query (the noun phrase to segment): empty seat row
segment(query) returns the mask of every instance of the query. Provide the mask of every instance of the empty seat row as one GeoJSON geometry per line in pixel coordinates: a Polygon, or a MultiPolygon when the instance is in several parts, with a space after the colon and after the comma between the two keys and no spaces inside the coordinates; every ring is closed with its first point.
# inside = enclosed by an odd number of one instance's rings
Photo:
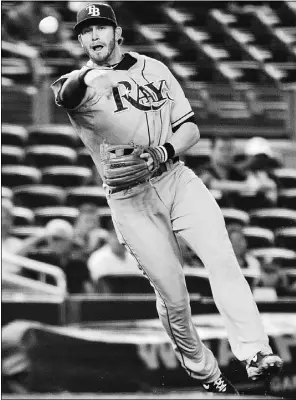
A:
{"type": "Polygon", "coordinates": [[[86,167],[78,166],[69,166],[65,165],[48,167],[41,170],[31,166],[21,165],[7,165],[2,167],[2,185],[9,188],[13,188],[24,185],[42,183],[56,186],[67,187],[81,186],[91,184],[93,175],[92,170],[86,167]]]}
{"type": "MultiPolygon", "coordinates": [[[[118,272],[116,275],[106,274],[99,276],[97,283],[97,290],[101,293],[107,292],[109,294],[153,294],[154,292],[152,287],[147,279],[142,275],[136,273],[132,274],[126,274],[118,272]]],[[[184,268],[184,272],[186,284],[189,294],[198,294],[205,297],[212,297],[212,291],[208,277],[204,270],[200,268],[196,269],[189,269],[184,268]]],[[[257,276],[244,270],[244,276],[252,290],[253,289],[257,280],[257,276]]],[[[295,273],[287,268],[286,272],[290,281],[295,281],[295,273]]]]}
{"type": "MultiPolygon", "coordinates": [[[[100,215],[105,218],[109,218],[111,214],[102,188],[87,187],[72,189],[67,192],[59,190],[51,186],[45,186],[41,187],[37,185],[33,187],[24,187],[21,191],[16,193],[14,197],[14,202],[16,205],[13,209],[14,221],[15,226],[20,227],[33,225],[42,226],[51,219],[56,218],[62,218],[67,220],[72,223],[76,218],[78,214],[78,207],[85,203],[92,203],[97,205],[100,209],[100,215]],[[31,190],[37,187],[37,191],[31,190]]],[[[229,209],[222,209],[226,225],[235,224],[239,224],[244,226],[244,232],[249,248],[252,249],[274,247],[281,247],[296,251],[296,212],[284,220],[279,218],[271,229],[266,222],[266,218],[260,219],[266,210],[258,210],[255,214],[250,217],[243,210],[229,209]]],[[[292,210],[284,210],[286,215],[292,210]]]]}
{"type": "Polygon", "coordinates": [[[20,186],[13,190],[13,203],[17,206],[25,207],[34,210],[39,207],[48,206],[60,206],[65,205],[73,207],[78,207],[85,203],[92,203],[98,206],[107,206],[107,202],[103,188],[98,186],[82,186],[66,189],[52,185],[44,185],[36,184],[34,185],[28,185],[20,186]]]}
{"type": "MultiPolygon", "coordinates": [[[[91,170],[95,167],[87,149],[81,149],[77,161],[76,153],[73,149],[53,146],[37,146],[38,148],[34,149],[34,153],[29,151],[27,154],[27,159],[28,163],[21,159],[23,156],[23,150],[18,148],[16,152],[10,146],[6,153],[7,146],[3,146],[2,151],[2,179],[4,179],[3,185],[10,187],[20,185],[24,181],[40,182],[42,176],[48,176],[52,175],[57,177],[59,175],[80,176],[83,182],[78,184],[84,184],[83,179],[91,179],[91,170]],[[10,163],[5,163],[5,157],[10,159],[10,163]],[[15,163],[17,158],[22,163],[15,163]],[[32,162],[30,164],[30,157],[32,162]]],[[[273,172],[280,190],[296,189],[296,168],[275,168],[273,172]]],[[[202,170],[202,165],[208,161],[210,156],[208,149],[197,155],[191,156],[189,155],[185,157],[186,164],[190,167],[198,170],[202,170]]],[[[293,196],[293,191],[282,191],[283,197],[293,196]]]]}
{"type": "Polygon", "coordinates": [[[53,144],[72,148],[76,148],[82,146],[82,142],[70,124],[54,124],[34,125],[27,128],[18,125],[8,124],[3,124],[1,128],[2,134],[2,144],[22,147],[27,146],[53,144]]]}
{"type": "Polygon", "coordinates": [[[225,221],[227,225],[233,223],[239,224],[245,227],[249,225],[252,226],[257,226],[269,229],[273,231],[277,229],[292,227],[296,227],[296,210],[281,208],[270,208],[258,209],[248,213],[242,210],[230,208],[221,208],[224,216],[225,221]]]}
{"type": "Polygon", "coordinates": [[[264,262],[270,263],[271,262],[279,264],[280,267],[288,269],[292,269],[296,271],[296,251],[288,248],[276,247],[262,247],[264,248],[250,249],[250,253],[258,259],[261,263],[264,262]]]}
{"type": "Polygon", "coordinates": [[[86,166],[91,168],[94,164],[92,159],[86,147],[75,149],[66,146],[50,145],[37,145],[26,147],[11,145],[3,145],[1,151],[2,165],[27,165],[34,166],[38,168],[43,168],[48,166],[65,165],[75,165],[86,166]]]}
{"type": "MultiPolygon", "coordinates": [[[[13,208],[13,219],[14,227],[13,234],[19,237],[26,237],[35,233],[34,228],[43,227],[51,220],[57,218],[66,220],[72,224],[74,223],[79,214],[79,207],[63,206],[51,206],[39,207],[33,210],[23,207],[19,207],[17,206],[13,208]]],[[[106,223],[111,217],[110,207],[105,206],[98,207],[100,219],[103,225],[107,225],[106,223]]]]}
{"type": "Polygon", "coordinates": [[[296,227],[292,227],[282,228],[273,231],[269,229],[256,226],[248,226],[244,228],[244,234],[246,238],[249,249],[256,249],[276,247],[280,248],[284,248],[296,251],[296,227]]]}

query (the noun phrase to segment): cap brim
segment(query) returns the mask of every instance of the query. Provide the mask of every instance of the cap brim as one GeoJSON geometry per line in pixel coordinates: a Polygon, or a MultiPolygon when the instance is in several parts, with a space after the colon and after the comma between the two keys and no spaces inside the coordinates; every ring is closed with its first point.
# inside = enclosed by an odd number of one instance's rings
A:
{"type": "Polygon", "coordinates": [[[93,23],[94,20],[106,22],[105,23],[109,22],[108,23],[113,26],[117,26],[117,24],[111,19],[103,17],[88,17],[78,23],[74,26],[74,31],[75,29],[76,33],[80,33],[83,27],[84,27],[93,23]]]}

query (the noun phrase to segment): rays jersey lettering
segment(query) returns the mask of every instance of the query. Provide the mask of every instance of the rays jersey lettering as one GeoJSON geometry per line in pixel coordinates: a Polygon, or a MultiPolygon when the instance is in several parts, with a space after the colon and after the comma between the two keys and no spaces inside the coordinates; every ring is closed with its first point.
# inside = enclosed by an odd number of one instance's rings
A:
{"type": "Polygon", "coordinates": [[[119,81],[117,87],[113,88],[113,95],[116,106],[114,113],[118,113],[129,109],[129,105],[136,108],[141,111],[147,112],[148,111],[156,111],[162,108],[168,100],[174,101],[170,94],[165,80],[160,80],[155,82],[150,82],[142,86],[138,85],[134,85],[128,81],[119,81]]]}

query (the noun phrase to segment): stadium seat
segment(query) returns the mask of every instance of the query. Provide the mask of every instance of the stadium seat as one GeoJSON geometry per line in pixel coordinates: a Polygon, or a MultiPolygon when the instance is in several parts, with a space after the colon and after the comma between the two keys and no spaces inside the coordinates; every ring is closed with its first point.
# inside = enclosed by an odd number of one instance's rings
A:
{"type": "Polygon", "coordinates": [[[42,170],[42,184],[49,184],[63,187],[65,188],[70,187],[83,186],[87,185],[91,182],[92,176],[92,172],[89,168],[77,166],[52,166],[54,167],[49,167],[42,170]]]}
{"type": "Polygon", "coordinates": [[[24,226],[33,225],[34,223],[35,218],[34,213],[31,209],[23,207],[13,207],[12,211],[13,219],[13,225],[16,226],[24,226]]]}
{"type": "Polygon", "coordinates": [[[296,252],[292,250],[284,248],[274,247],[270,247],[266,248],[261,248],[250,250],[250,254],[251,254],[255,257],[261,262],[265,261],[270,262],[275,261],[273,262],[277,262],[284,268],[296,268],[296,252]]]}
{"type": "Polygon", "coordinates": [[[77,156],[75,150],[71,148],[63,146],[47,145],[36,145],[27,147],[26,152],[26,162],[27,164],[36,166],[38,168],[44,168],[52,166],[63,165],[73,165],[76,161],[77,156]]]}
{"type": "Polygon", "coordinates": [[[193,154],[189,154],[185,155],[185,163],[188,167],[193,169],[194,171],[210,161],[210,156],[211,150],[208,148],[201,148],[197,153],[193,154]]]}
{"type": "Polygon", "coordinates": [[[187,288],[189,294],[198,294],[205,297],[213,297],[211,288],[208,276],[203,276],[195,274],[191,275],[192,274],[185,274],[185,280],[187,288]]]}
{"type": "Polygon", "coordinates": [[[278,206],[281,207],[285,208],[292,209],[296,210],[296,186],[295,188],[287,189],[283,189],[279,191],[278,196],[278,206]]]}
{"type": "Polygon", "coordinates": [[[271,230],[264,228],[256,226],[246,226],[243,231],[247,241],[248,247],[248,249],[253,249],[263,247],[269,247],[274,246],[274,234],[271,230]]]}
{"type": "Polygon", "coordinates": [[[77,164],[88,168],[93,168],[94,166],[94,162],[87,148],[85,147],[77,149],[77,164]]]}
{"type": "MultiPolygon", "coordinates": [[[[205,297],[213,297],[211,288],[208,276],[208,273],[206,269],[201,267],[194,268],[190,267],[185,267],[184,270],[185,280],[188,291],[191,294],[198,294],[205,297]]],[[[252,272],[244,271],[243,273],[245,277],[251,288],[252,288],[256,278],[258,276],[252,272]]]]}
{"type": "Polygon", "coordinates": [[[106,293],[122,295],[131,294],[154,294],[154,289],[150,284],[149,280],[142,275],[120,274],[119,273],[115,275],[105,275],[99,278],[97,282],[97,289],[99,293],[106,293]]]}
{"type": "Polygon", "coordinates": [[[24,165],[6,165],[2,167],[1,175],[2,179],[2,184],[7,187],[13,188],[18,186],[30,184],[38,184],[41,180],[41,172],[37,168],[24,165]]]}
{"type": "Polygon", "coordinates": [[[289,269],[291,268],[286,268],[285,271],[286,275],[288,279],[289,284],[291,285],[295,285],[296,283],[296,270],[293,268],[289,269]]]}
{"type": "Polygon", "coordinates": [[[43,226],[52,219],[59,218],[57,219],[62,219],[66,220],[72,224],[74,223],[79,213],[78,209],[74,207],[60,206],[54,206],[50,207],[43,207],[37,208],[34,210],[35,214],[35,218],[36,224],[37,225],[43,226]]]}
{"type": "Polygon", "coordinates": [[[11,233],[12,235],[21,239],[25,239],[33,236],[37,236],[43,233],[44,229],[43,228],[32,225],[27,225],[29,226],[17,226],[12,228],[12,232],[11,233]]]}
{"type": "Polygon", "coordinates": [[[221,210],[223,214],[225,221],[226,225],[227,225],[235,223],[245,226],[249,224],[249,214],[244,211],[239,209],[223,207],[221,210]]]}
{"type": "Polygon", "coordinates": [[[290,228],[286,228],[280,229],[275,232],[275,244],[276,246],[286,248],[292,250],[296,252],[296,227],[292,227],[290,228]]]}
{"type": "Polygon", "coordinates": [[[13,192],[10,188],[3,186],[1,188],[1,198],[3,199],[7,199],[11,200],[13,197],[13,192]]]}
{"type": "Polygon", "coordinates": [[[214,189],[213,189],[209,191],[211,192],[211,193],[215,199],[220,208],[227,208],[227,207],[229,203],[227,198],[228,197],[224,195],[222,191],[214,189]]]}
{"type": "Polygon", "coordinates": [[[268,205],[268,201],[264,195],[260,192],[252,194],[247,194],[243,192],[237,192],[233,198],[233,206],[239,208],[244,211],[248,213],[249,213],[254,210],[264,208],[268,205]]]}
{"type": "Polygon", "coordinates": [[[35,125],[28,128],[28,146],[37,145],[52,145],[63,146],[72,148],[76,148],[80,142],[80,140],[78,136],[74,130],[71,125],[50,124],[46,125],[35,125]]]}
{"type": "Polygon", "coordinates": [[[250,225],[254,226],[258,226],[269,229],[273,230],[282,228],[287,227],[291,227],[296,226],[296,211],[294,210],[282,208],[267,208],[263,209],[255,210],[250,213],[250,225]]]}
{"type": "Polygon", "coordinates": [[[279,189],[283,189],[296,188],[296,168],[277,168],[273,170],[273,174],[274,174],[277,180],[279,189]]]}
{"type": "Polygon", "coordinates": [[[54,186],[50,185],[26,185],[14,189],[14,202],[16,205],[30,208],[34,209],[39,207],[52,206],[63,205],[65,200],[65,194],[64,190],[59,187],[54,186]]]}
{"type": "Polygon", "coordinates": [[[1,139],[2,145],[18,146],[23,148],[26,144],[28,136],[28,134],[27,129],[22,126],[18,125],[4,124],[2,124],[1,129],[1,139]]]}
{"type": "Polygon", "coordinates": [[[23,148],[17,146],[3,145],[1,148],[1,159],[2,165],[19,164],[21,164],[23,160],[24,156],[25,153],[23,148]]]}
{"type": "Polygon", "coordinates": [[[67,195],[66,202],[67,206],[75,207],[79,207],[86,203],[94,204],[98,206],[107,206],[107,202],[104,189],[102,187],[90,186],[80,186],[82,187],[72,188],[67,190],[67,195]]]}

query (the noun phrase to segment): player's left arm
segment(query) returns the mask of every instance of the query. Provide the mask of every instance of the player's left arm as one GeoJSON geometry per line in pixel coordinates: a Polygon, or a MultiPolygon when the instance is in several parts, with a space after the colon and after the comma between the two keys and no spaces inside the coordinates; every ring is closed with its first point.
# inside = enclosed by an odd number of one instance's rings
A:
{"type": "Polygon", "coordinates": [[[183,90],[178,82],[171,72],[168,70],[168,77],[167,81],[170,97],[172,97],[172,106],[170,118],[173,135],[163,145],[157,146],[154,148],[148,148],[148,151],[141,155],[141,157],[147,159],[147,166],[151,171],[155,163],[155,159],[161,163],[173,158],[187,151],[199,141],[200,135],[198,127],[195,120],[195,117],[189,102],[185,95],[183,90]]]}
{"type": "Polygon", "coordinates": [[[188,150],[199,141],[200,135],[193,111],[189,102],[185,95],[181,86],[177,80],[169,70],[168,73],[168,87],[173,99],[173,102],[171,112],[171,123],[173,134],[169,139],[168,142],[173,146],[176,156],[182,154],[188,150]]]}
{"type": "Polygon", "coordinates": [[[191,121],[186,121],[181,125],[178,128],[173,134],[171,138],[167,141],[173,146],[175,152],[174,157],[184,153],[188,150],[198,142],[200,138],[200,133],[198,127],[194,121],[195,120],[189,120],[191,121]]]}

